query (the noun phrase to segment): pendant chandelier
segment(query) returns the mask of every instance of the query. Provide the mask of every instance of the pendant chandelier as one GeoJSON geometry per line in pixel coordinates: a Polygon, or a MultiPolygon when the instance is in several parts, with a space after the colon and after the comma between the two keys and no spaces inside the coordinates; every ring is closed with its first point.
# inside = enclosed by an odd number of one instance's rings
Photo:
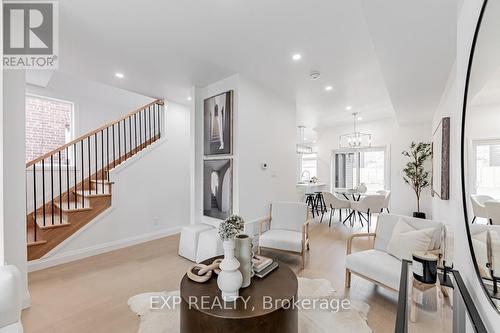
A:
{"type": "Polygon", "coordinates": [[[372,135],[370,134],[362,133],[357,131],[357,117],[358,113],[352,113],[354,120],[354,131],[351,133],[340,135],[339,140],[339,144],[340,148],[366,148],[371,147],[372,141],[372,135]]]}
{"type": "Polygon", "coordinates": [[[299,142],[296,146],[296,152],[299,154],[304,154],[312,153],[313,150],[312,147],[305,144],[304,132],[305,126],[298,126],[299,132],[299,142]]]}

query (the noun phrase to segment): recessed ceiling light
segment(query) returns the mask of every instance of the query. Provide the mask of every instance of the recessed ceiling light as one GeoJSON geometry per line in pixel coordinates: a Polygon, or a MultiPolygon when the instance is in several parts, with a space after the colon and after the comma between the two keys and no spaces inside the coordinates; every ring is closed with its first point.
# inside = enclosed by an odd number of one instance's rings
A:
{"type": "Polygon", "coordinates": [[[326,86],[325,89],[327,91],[332,91],[333,89],[333,87],[329,85],[330,86],[326,86]]]}
{"type": "Polygon", "coordinates": [[[297,61],[301,59],[302,58],[301,54],[300,54],[297,53],[293,55],[292,58],[294,61],[297,61]]]}
{"type": "Polygon", "coordinates": [[[346,110],[348,110],[348,111],[352,109],[352,106],[348,106],[347,105],[346,110]]]}
{"type": "Polygon", "coordinates": [[[191,101],[192,99],[192,97],[190,96],[186,98],[188,99],[186,100],[191,101]]]}
{"type": "Polygon", "coordinates": [[[121,79],[124,78],[124,74],[120,72],[116,72],[115,74],[115,78],[116,77],[121,79]]]}

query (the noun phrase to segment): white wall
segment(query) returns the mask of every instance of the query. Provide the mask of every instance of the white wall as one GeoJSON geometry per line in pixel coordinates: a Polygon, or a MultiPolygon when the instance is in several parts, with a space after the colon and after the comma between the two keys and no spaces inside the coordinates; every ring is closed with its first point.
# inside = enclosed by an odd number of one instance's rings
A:
{"type": "Polygon", "coordinates": [[[160,237],[178,232],[182,226],[190,222],[190,152],[188,148],[190,139],[190,111],[187,107],[167,102],[165,121],[165,134],[160,141],[154,144],[112,171],[109,178],[114,182],[111,208],[52,251],[41,260],[30,265],[30,269],[37,269],[58,263],[160,237]]]}
{"type": "Polygon", "coordinates": [[[296,127],[295,106],[281,99],[268,90],[241,76],[240,75],[239,88],[239,121],[236,128],[238,140],[239,186],[239,212],[248,220],[254,220],[269,215],[269,204],[273,201],[293,201],[297,198],[296,181],[296,127]],[[268,163],[268,169],[264,170],[260,167],[263,162],[268,163]]]}
{"type": "Polygon", "coordinates": [[[111,86],[92,81],[86,80],[58,71],[54,71],[47,87],[43,87],[27,84],[27,93],[66,100],[74,103],[75,121],[75,126],[74,131],[75,137],[85,134],[107,123],[118,119],[122,116],[140,107],[153,101],[153,98],[135,93],[111,86]]]}
{"type": "Polygon", "coordinates": [[[497,331],[500,317],[491,305],[483,292],[474,269],[467,240],[463,211],[461,187],[460,162],[460,141],[462,108],[468,60],[474,32],[482,2],[481,0],[465,0],[459,16],[458,27],[457,56],[456,69],[450,77],[447,88],[433,122],[435,126],[442,117],[449,116],[451,120],[451,147],[450,162],[451,166],[450,183],[450,200],[444,201],[437,199],[432,199],[432,209],[434,217],[449,224],[454,228],[455,242],[455,249],[454,260],[455,268],[459,270],[478,309],[489,331],[493,332],[497,331]]]}
{"type": "Polygon", "coordinates": [[[4,70],[3,93],[3,164],[3,201],[4,209],[3,214],[4,224],[5,260],[7,264],[13,264],[20,270],[26,292],[24,299],[24,307],[29,306],[29,295],[27,291],[27,273],[26,258],[27,254],[26,237],[25,183],[25,148],[24,144],[25,136],[24,128],[25,124],[25,74],[24,70],[4,70]]]}
{"type": "Polygon", "coordinates": [[[196,107],[194,111],[196,126],[195,134],[196,152],[194,169],[195,183],[194,199],[195,203],[194,223],[212,220],[202,215],[203,134],[203,100],[211,96],[230,90],[234,90],[233,147],[234,154],[233,203],[233,212],[241,215],[248,223],[268,215],[269,205],[272,201],[296,199],[296,156],[295,149],[296,113],[294,104],[282,99],[271,91],[240,75],[235,75],[202,88],[195,89],[196,107]],[[269,168],[265,171],[261,167],[262,162],[269,163],[269,168]]]}
{"type": "MultiPolygon", "coordinates": [[[[372,147],[386,147],[389,154],[390,166],[390,176],[387,181],[386,188],[392,190],[391,201],[391,211],[398,214],[411,215],[416,209],[416,202],[415,195],[412,189],[404,183],[401,171],[404,167],[408,159],[401,155],[402,150],[407,150],[412,141],[417,142],[431,142],[430,125],[401,126],[397,124],[396,119],[387,119],[379,121],[366,123],[364,122],[358,123],[358,130],[362,132],[372,134],[372,147]]],[[[318,177],[320,181],[329,185],[331,177],[331,159],[333,150],[339,149],[339,136],[353,130],[348,126],[344,126],[340,128],[333,128],[320,130],[318,137],[318,177]]],[[[430,215],[431,211],[430,202],[430,190],[428,187],[423,193],[421,200],[421,211],[430,215]]]]}

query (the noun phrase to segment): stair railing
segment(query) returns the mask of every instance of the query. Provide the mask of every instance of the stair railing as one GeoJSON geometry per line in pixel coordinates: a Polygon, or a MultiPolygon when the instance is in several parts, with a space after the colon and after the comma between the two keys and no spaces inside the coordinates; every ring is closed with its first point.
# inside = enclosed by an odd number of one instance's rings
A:
{"type": "Polygon", "coordinates": [[[163,130],[163,114],[164,104],[162,100],[156,100],[135,110],[116,120],[77,138],[66,144],[43,155],[31,161],[26,164],[27,208],[27,221],[28,243],[34,243],[38,242],[37,233],[37,224],[44,227],[65,223],[63,219],[63,209],[84,208],[88,205],[88,196],[100,194],[104,195],[108,194],[109,171],[161,138],[163,130]]]}

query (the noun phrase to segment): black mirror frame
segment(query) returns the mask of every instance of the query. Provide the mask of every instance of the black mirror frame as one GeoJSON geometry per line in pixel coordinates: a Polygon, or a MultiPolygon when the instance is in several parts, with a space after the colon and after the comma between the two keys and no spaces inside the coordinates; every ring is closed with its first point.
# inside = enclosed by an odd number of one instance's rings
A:
{"type": "Polygon", "coordinates": [[[475,271],[483,292],[488,299],[490,303],[500,315],[500,309],[495,305],[484,284],[481,278],[472,242],[470,231],[467,208],[466,178],[465,171],[466,164],[465,151],[466,144],[465,139],[466,120],[467,112],[467,106],[469,87],[474,55],[475,49],[483,18],[488,2],[488,0],[483,0],[483,2],[480,13],[475,30],[472,44],[469,56],[463,103],[461,130],[461,166],[462,196],[465,224],[470,251],[475,271]]]}

